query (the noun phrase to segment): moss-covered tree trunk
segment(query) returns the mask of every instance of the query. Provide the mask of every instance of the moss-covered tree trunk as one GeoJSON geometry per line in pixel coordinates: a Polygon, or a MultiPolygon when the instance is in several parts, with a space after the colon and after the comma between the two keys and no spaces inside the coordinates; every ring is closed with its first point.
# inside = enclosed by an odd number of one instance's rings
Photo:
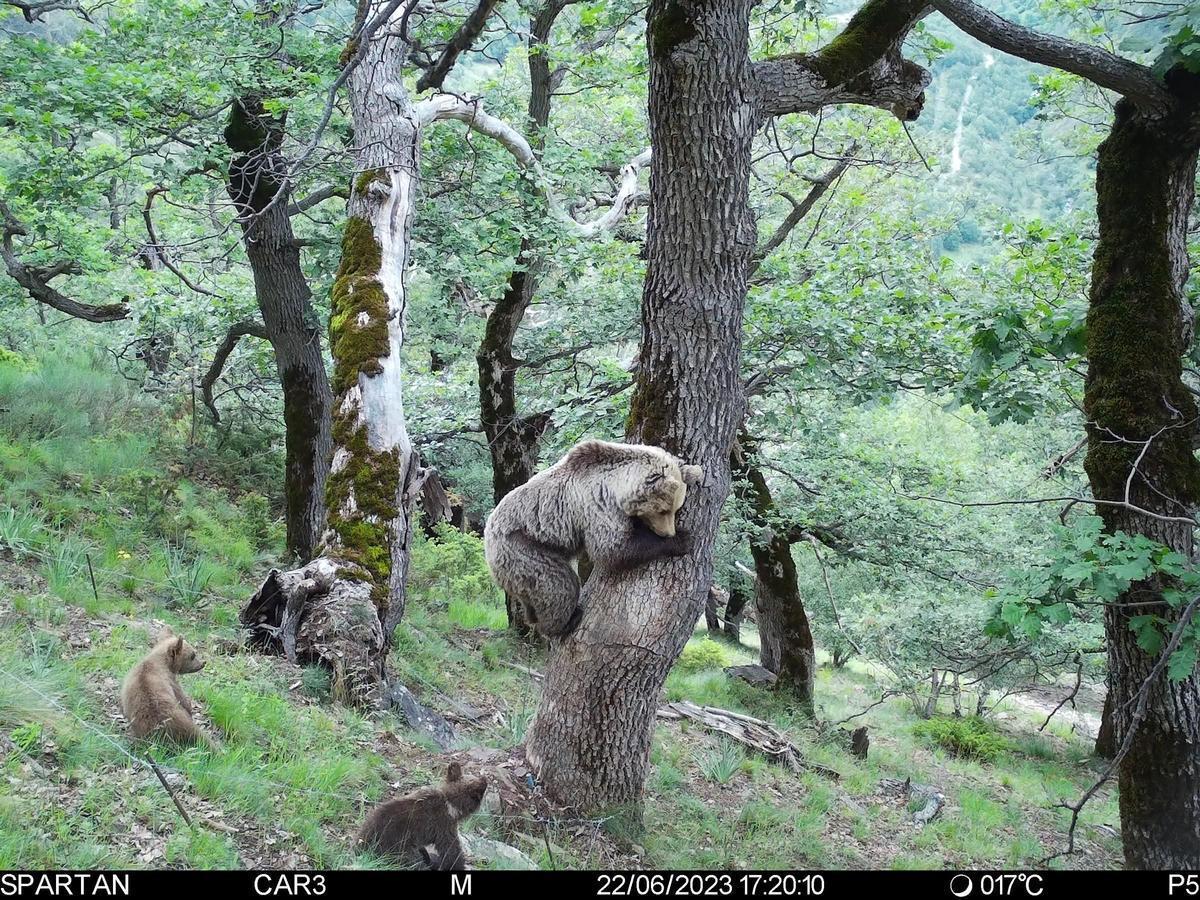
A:
{"type": "MultiPolygon", "coordinates": [[[[1192,315],[1183,290],[1188,268],[1186,242],[1200,140],[1196,79],[1176,72],[1168,78],[1179,103],[1169,116],[1150,117],[1126,100],[1118,102],[1112,131],[1100,147],[1097,170],[1099,238],[1095,254],[1088,317],[1088,371],[1085,400],[1089,440],[1086,467],[1094,497],[1147,510],[1151,516],[1122,505],[1100,505],[1098,509],[1109,530],[1146,536],[1192,558],[1193,526],[1181,520],[1200,502],[1200,470],[1193,449],[1198,407],[1181,379],[1181,358],[1192,340],[1192,315]]],[[[1162,583],[1142,583],[1107,608],[1105,616],[1113,722],[1118,746],[1133,732],[1130,748],[1119,769],[1122,835],[1127,865],[1132,868],[1200,869],[1200,676],[1194,671],[1180,682],[1159,675],[1151,684],[1143,721],[1134,724],[1135,698],[1149,678],[1156,659],[1139,648],[1129,620],[1134,615],[1157,614],[1172,624],[1180,613],[1161,601],[1162,583]]]]}
{"type": "Polygon", "coordinates": [[[272,345],[283,394],[285,434],[285,479],[287,546],[290,554],[301,562],[310,560],[325,527],[325,488],[331,450],[330,389],[322,347],[322,326],[311,305],[311,293],[302,266],[289,212],[290,189],[282,174],[287,166],[280,149],[283,138],[282,122],[264,114],[260,98],[244,97],[234,101],[224,137],[237,156],[231,161],[227,185],[243,234],[243,244],[254,276],[255,292],[267,338],[272,345]]]}
{"type": "MultiPolygon", "coordinates": [[[[357,157],[339,268],[332,291],[330,342],[334,365],[332,418],[333,458],[327,486],[328,523],[317,559],[298,572],[273,574],[243,613],[243,622],[270,638],[270,626],[277,626],[281,648],[295,661],[319,661],[333,670],[335,690],[341,700],[361,705],[373,701],[386,677],[386,653],[404,608],[405,584],[421,471],[406,428],[402,398],[407,266],[412,215],[418,177],[419,123],[400,76],[407,48],[397,26],[407,6],[403,3],[364,46],[351,46],[361,58],[348,81],[357,157]]],[[[387,4],[374,2],[359,5],[359,22],[373,20],[387,4]]]]}

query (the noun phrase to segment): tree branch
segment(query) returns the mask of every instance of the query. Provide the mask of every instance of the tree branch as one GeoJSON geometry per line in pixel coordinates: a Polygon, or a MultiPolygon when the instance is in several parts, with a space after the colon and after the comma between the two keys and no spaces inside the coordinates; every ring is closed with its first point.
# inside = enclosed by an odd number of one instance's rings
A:
{"type": "Polygon", "coordinates": [[[129,306],[124,302],[101,305],[92,305],[79,303],[67,297],[50,285],[51,279],[64,274],[81,274],[81,269],[75,260],[61,259],[47,266],[31,266],[25,263],[17,256],[13,241],[15,235],[29,235],[28,228],[14,216],[5,202],[0,199],[0,213],[3,217],[2,234],[0,238],[0,254],[8,274],[38,302],[51,307],[70,316],[94,323],[117,321],[128,318],[130,314],[129,306]]]}
{"type": "Polygon", "coordinates": [[[304,212],[328,199],[335,197],[349,199],[349,188],[344,185],[328,184],[314,191],[305,197],[290,204],[287,211],[290,217],[304,212]]]}
{"type": "Polygon", "coordinates": [[[912,26],[929,12],[928,0],[869,0],[851,19],[843,31],[820,51],[810,54],[793,54],[767,59],[755,64],[753,70],[760,92],[760,115],[767,117],[789,113],[814,111],[826,105],[850,103],[886,108],[903,121],[917,119],[924,103],[924,91],[932,76],[924,68],[903,58],[900,52],[903,42],[912,26]]]}
{"type": "Polygon", "coordinates": [[[1037,32],[1003,18],[969,0],[931,0],[933,6],[964,32],[996,49],[1032,62],[1054,67],[1080,76],[1098,85],[1122,94],[1150,114],[1160,115],[1166,112],[1172,104],[1171,96],[1150,69],[1100,48],[1037,32]]]}
{"type": "Polygon", "coordinates": [[[829,171],[814,182],[812,187],[802,201],[797,202],[788,198],[793,204],[793,208],[769,239],[755,252],[749,267],[748,276],[752,276],[757,271],[764,259],[781,246],[793,230],[831,186],[847,169],[858,148],[858,142],[855,141],[829,171]]]}
{"type": "Polygon", "coordinates": [[[264,325],[254,320],[246,320],[232,325],[217,350],[208,370],[201,381],[201,389],[203,401],[210,413],[215,424],[220,424],[220,417],[213,395],[213,387],[221,375],[228,358],[239,342],[240,338],[248,335],[268,340],[268,335],[264,325]]]}
{"type": "Polygon", "coordinates": [[[40,0],[40,2],[24,2],[24,0],[2,0],[4,5],[15,7],[20,10],[26,22],[33,23],[44,21],[43,17],[48,13],[55,11],[73,11],[86,21],[91,22],[90,13],[79,3],[74,0],[40,0]]]}
{"type": "Polygon", "coordinates": [[[432,67],[424,73],[417,82],[416,89],[419,93],[431,88],[440,90],[445,79],[462,52],[469,50],[474,41],[482,31],[488,19],[500,0],[479,0],[478,4],[464,21],[432,67]]]}
{"type": "Polygon", "coordinates": [[[143,221],[152,246],[159,260],[191,290],[204,295],[220,298],[220,295],[196,285],[171,261],[165,249],[164,245],[160,242],[153,224],[152,215],[152,206],[154,199],[158,194],[167,192],[167,188],[160,184],[148,190],[142,212],[143,221]]]}
{"type": "Polygon", "coordinates": [[[445,120],[460,120],[475,131],[496,141],[514,157],[520,167],[530,173],[532,181],[544,197],[553,217],[581,237],[593,237],[617,225],[636,201],[638,172],[650,162],[651,150],[645,149],[622,168],[619,186],[609,210],[597,219],[586,222],[577,221],[563,208],[550,183],[533,148],[525,137],[510,124],[484,111],[480,99],[468,100],[453,94],[441,93],[415,104],[416,113],[422,126],[445,120]]]}

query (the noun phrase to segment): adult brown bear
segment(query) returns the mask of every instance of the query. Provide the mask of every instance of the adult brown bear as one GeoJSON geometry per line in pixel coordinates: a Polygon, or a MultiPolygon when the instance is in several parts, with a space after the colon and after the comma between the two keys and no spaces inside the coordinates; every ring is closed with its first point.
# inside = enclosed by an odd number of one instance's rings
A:
{"type": "Polygon", "coordinates": [[[564,458],[505,496],[489,518],[484,532],[485,556],[499,587],[524,606],[528,621],[547,637],[561,637],[573,631],[581,615],[576,560],[585,553],[595,568],[618,572],[634,568],[661,557],[686,555],[690,545],[687,535],[677,530],[675,518],[686,497],[688,485],[699,483],[703,473],[699,466],[687,465],[663,449],[651,446],[587,440],[575,446],[564,458]]]}

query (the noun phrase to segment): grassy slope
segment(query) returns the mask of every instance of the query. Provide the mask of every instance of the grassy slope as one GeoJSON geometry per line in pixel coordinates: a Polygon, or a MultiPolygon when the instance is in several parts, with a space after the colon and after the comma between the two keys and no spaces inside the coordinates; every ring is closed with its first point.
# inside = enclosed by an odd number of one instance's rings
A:
{"type": "MultiPolygon", "coordinates": [[[[345,848],[367,804],[437,778],[445,761],[432,745],[391,716],[368,717],[325,703],[323,674],[239,651],[237,609],[279,552],[282,533],[265,497],[236,485],[271,483],[278,461],[228,437],[223,449],[187,446],[192,423],[135,394],[96,361],[71,356],[39,368],[0,357],[0,779],[0,868],[146,866],[243,867],[364,865],[345,848]],[[168,623],[197,642],[210,664],[185,680],[206,725],[224,737],[222,754],[151,747],[193,817],[212,826],[185,828],[153,775],[130,757],[117,702],[120,680],[145,650],[158,623],[168,623]],[[90,556],[98,600],[87,571],[90,556]]],[[[959,759],[914,736],[912,711],[899,699],[870,711],[871,756],[857,762],[833,742],[819,742],[781,698],[727,679],[719,664],[751,660],[751,650],[714,649],[697,637],[667,682],[666,695],[744,711],[782,724],[811,758],[843,772],[841,782],[793,773],[687,724],[661,723],[654,742],[645,834],[619,836],[586,822],[545,830],[539,823],[481,813],[467,829],[517,845],[543,866],[756,867],[943,867],[1028,865],[1059,847],[1067,816],[1052,804],[1076,797],[1094,775],[1086,741],[1054,726],[1039,736],[1032,714],[1013,710],[1004,721],[1014,746],[992,764],[959,759]],[[921,830],[911,824],[904,802],[880,790],[881,778],[910,778],[943,790],[949,804],[941,817],[921,830]]],[[[465,745],[504,748],[520,741],[537,701],[537,683],[502,660],[540,668],[541,655],[503,633],[504,610],[487,578],[477,541],[460,536],[441,545],[421,540],[415,552],[412,599],[398,634],[393,669],[426,703],[455,720],[465,745]]],[[[823,719],[835,721],[871,704],[879,689],[863,670],[822,668],[817,684],[823,719]]],[[[1119,845],[1110,827],[1117,822],[1114,795],[1106,789],[1088,810],[1075,865],[1110,867],[1119,863],[1119,845]]]]}

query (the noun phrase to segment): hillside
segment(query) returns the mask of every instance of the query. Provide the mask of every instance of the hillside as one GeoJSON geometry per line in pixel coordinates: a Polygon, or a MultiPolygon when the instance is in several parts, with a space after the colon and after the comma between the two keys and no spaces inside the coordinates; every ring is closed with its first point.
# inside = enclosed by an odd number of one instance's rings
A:
{"type": "MultiPolygon", "coordinates": [[[[239,608],[283,550],[272,503],[255,489],[271,457],[255,456],[247,437],[206,432],[193,443],[189,408],[145,397],[112,373],[103,357],[79,352],[65,338],[32,360],[6,350],[0,358],[0,735],[6,788],[0,801],[0,868],[215,867],[330,867],[372,864],[348,852],[349,837],[372,801],[436,780],[450,757],[496,766],[520,740],[538,701],[539,682],[509,662],[540,671],[544,654],[510,638],[475,537],[446,531],[441,541],[417,538],[411,594],[390,661],[398,679],[455,725],[458,742],[446,753],[395,714],[362,714],[328,702],[328,675],[244,650],[237,625],[239,608]],[[194,640],[209,664],[183,682],[199,703],[202,723],[225,743],[220,753],[155,746],[151,751],[196,826],[189,829],[127,738],[117,701],[119,683],[163,623],[194,640]]],[[[1063,715],[1037,729],[1060,695],[1046,700],[1046,709],[1006,702],[996,716],[996,752],[987,759],[961,758],[913,731],[918,721],[907,699],[893,697],[853,721],[870,726],[870,756],[856,760],[832,726],[817,731],[782,698],[727,677],[721,666],[757,661],[754,631],[746,627],[741,648],[713,642],[698,631],[667,680],[663,698],[736,710],[778,724],[810,760],[840,772],[838,782],[815,772],[795,772],[691,725],[661,720],[655,732],[643,835],[629,836],[603,819],[544,821],[529,812],[500,811],[493,794],[465,831],[518,848],[541,867],[961,868],[1029,866],[1061,848],[1067,816],[1053,804],[1075,798],[1096,775],[1088,733],[1075,733],[1063,715]],[[896,783],[910,778],[945,795],[945,809],[929,824],[918,827],[896,783]]],[[[823,652],[816,688],[821,719],[830,724],[874,705],[880,689],[865,663],[834,669],[823,652]]],[[[1105,787],[1085,817],[1072,867],[1107,867],[1119,864],[1114,792],[1105,787]]]]}

